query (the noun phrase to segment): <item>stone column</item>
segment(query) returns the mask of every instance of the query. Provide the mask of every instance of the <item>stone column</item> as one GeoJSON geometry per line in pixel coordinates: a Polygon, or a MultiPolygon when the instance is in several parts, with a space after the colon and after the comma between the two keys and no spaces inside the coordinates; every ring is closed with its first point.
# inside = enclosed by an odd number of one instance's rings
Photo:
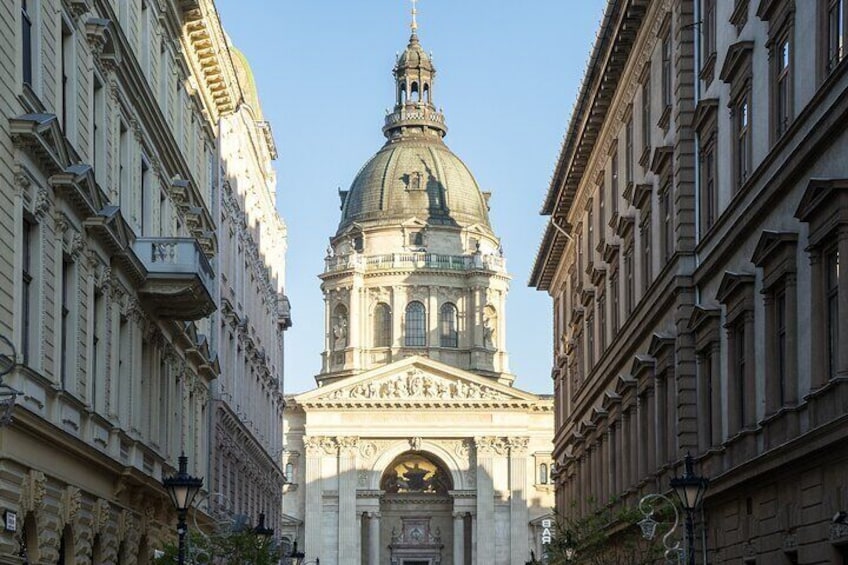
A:
{"type": "Polygon", "coordinates": [[[368,512],[369,528],[369,540],[368,561],[369,565],[379,565],[380,551],[380,524],[381,514],[378,512],[368,512]]]}
{"type": "Polygon", "coordinates": [[[339,510],[338,554],[340,564],[358,563],[360,534],[360,522],[356,515],[356,451],[358,444],[358,437],[337,437],[339,448],[338,452],[339,510]]]}
{"type": "Polygon", "coordinates": [[[477,517],[476,562],[482,565],[495,563],[495,554],[494,549],[495,543],[494,532],[495,528],[494,511],[493,465],[496,452],[504,453],[504,445],[501,438],[487,436],[489,437],[476,437],[475,442],[477,458],[477,517]]]}
{"type": "MultiPolygon", "coordinates": [[[[477,516],[475,512],[471,516],[471,545],[470,549],[472,556],[471,562],[474,564],[478,563],[477,540],[477,516]]],[[[479,501],[479,494],[478,499],[479,501]]]]}
{"type": "Polygon", "coordinates": [[[310,558],[320,557],[322,537],[321,533],[322,523],[322,493],[321,458],[324,452],[322,445],[324,438],[318,437],[304,437],[303,441],[306,455],[305,475],[304,479],[305,487],[305,514],[304,519],[305,545],[302,550],[310,558]]]}
{"type": "Polygon", "coordinates": [[[528,535],[528,527],[529,519],[526,496],[527,486],[527,453],[529,442],[529,437],[517,437],[509,439],[510,499],[510,563],[525,563],[529,558],[528,535]]]}
{"type": "MultiPolygon", "coordinates": [[[[465,514],[461,512],[453,512],[453,565],[464,565],[464,540],[464,522],[465,514]]],[[[376,565],[376,561],[372,562],[376,565]]]]}

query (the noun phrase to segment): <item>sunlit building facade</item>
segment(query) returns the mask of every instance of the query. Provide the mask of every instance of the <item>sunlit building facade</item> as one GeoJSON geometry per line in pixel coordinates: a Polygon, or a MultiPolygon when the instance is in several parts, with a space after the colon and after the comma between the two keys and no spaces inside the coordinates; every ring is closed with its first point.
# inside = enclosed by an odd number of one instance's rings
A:
{"type": "Polygon", "coordinates": [[[274,145],[257,105],[246,111],[252,85],[241,85],[212,0],[11,0],[0,5],[2,60],[0,64],[0,224],[5,234],[0,240],[0,334],[15,346],[15,367],[3,377],[3,393],[17,392],[11,418],[0,430],[0,499],[6,526],[0,534],[0,563],[145,563],[176,534],[174,511],[161,485],[162,477],[173,473],[179,454],[188,456],[189,472],[206,480],[199,511],[206,515],[225,474],[243,484],[251,479],[246,469],[255,465],[267,481],[228,495],[230,513],[278,515],[282,477],[278,462],[281,424],[282,334],[289,318],[283,291],[285,228],[273,214],[273,175],[267,171],[274,145]],[[239,288],[242,302],[232,310],[254,346],[238,377],[257,378],[234,393],[218,354],[231,314],[219,311],[224,275],[255,271],[265,277],[239,288]],[[218,413],[238,404],[230,431],[249,454],[239,471],[222,466],[218,413]],[[224,227],[242,239],[238,252],[249,268],[222,266],[224,227]],[[243,158],[259,164],[249,169],[225,151],[227,135],[256,141],[243,158]],[[250,242],[259,221],[268,234],[257,252],[250,242]],[[245,319],[274,322],[258,331],[245,319]]]}

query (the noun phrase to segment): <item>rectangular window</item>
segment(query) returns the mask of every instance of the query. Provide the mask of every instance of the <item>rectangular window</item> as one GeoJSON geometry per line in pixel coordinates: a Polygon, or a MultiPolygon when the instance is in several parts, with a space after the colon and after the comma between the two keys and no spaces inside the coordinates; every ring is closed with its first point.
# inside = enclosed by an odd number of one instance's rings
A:
{"type": "Polygon", "coordinates": [[[774,295],[774,321],[776,365],[779,390],[779,405],[783,407],[786,403],[787,381],[787,337],[786,314],[786,296],[785,289],[782,289],[774,295]]]}
{"type": "Polygon", "coordinates": [[[146,0],[142,0],[141,5],[141,55],[140,59],[143,71],[146,77],[150,78],[150,44],[151,34],[148,4],[146,0]]]}
{"type": "Polygon", "coordinates": [[[587,355],[586,357],[587,363],[586,369],[588,373],[594,367],[595,357],[595,338],[594,315],[590,308],[586,321],[587,347],[587,355]]]}
{"type": "Polygon", "coordinates": [[[740,188],[747,180],[750,174],[751,162],[751,149],[750,114],[751,110],[750,105],[750,91],[746,91],[743,95],[735,107],[734,117],[735,125],[736,178],[736,189],[740,188]]]}
{"type": "Polygon", "coordinates": [[[103,84],[97,75],[93,76],[92,125],[92,162],[96,180],[100,183],[105,183],[105,159],[104,154],[106,129],[105,124],[105,97],[103,84]]]}
{"type": "Polygon", "coordinates": [[[703,376],[703,381],[705,384],[705,395],[709,408],[705,413],[707,420],[705,428],[709,435],[708,442],[709,446],[717,445],[720,438],[715,438],[713,432],[714,426],[714,418],[716,418],[716,414],[714,414],[714,407],[712,403],[714,382],[712,376],[712,357],[711,353],[707,352],[701,357],[703,376]]]}
{"type": "Polygon", "coordinates": [[[61,292],[61,351],[60,382],[62,390],[67,388],[71,359],[70,342],[72,329],[71,308],[71,301],[74,300],[74,264],[68,256],[63,259],[62,271],[61,292]]]}
{"type": "Polygon", "coordinates": [[[589,262],[591,265],[594,252],[594,224],[593,211],[590,203],[590,207],[587,214],[587,253],[589,258],[589,262]]]}
{"type": "Polygon", "coordinates": [[[583,271],[583,245],[582,234],[578,233],[577,238],[576,247],[577,245],[577,270],[582,276],[583,271]]]}
{"type": "Polygon", "coordinates": [[[152,174],[146,158],[142,157],[140,164],[140,176],[141,182],[139,194],[139,201],[137,205],[141,215],[140,225],[142,235],[150,235],[153,230],[153,212],[152,214],[153,198],[150,189],[152,174]]]}
{"type": "Polygon", "coordinates": [[[716,167],[715,152],[715,144],[711,140],[708,145],[704,150],[702,157],[703,161],[702,170],[701,199],[701,234],[708,232],[715,223],[717,212],[716,167]]]}
{"type": "Polygon", "coordinates": [[[705,64],[707,59],[716,52],[716,0],[704,0],[703,7],[703,51],[702,49],[703,59],[702,64],[705,64]]]}
{"type": "Polygon", "coordinates": [[[827,0],[826,42],[827,54],[827,62],[826,69],[829,73],[837,66],[844,56],[845,15],[844,0],[827,0]]]}
{"type": "Polygon", "coordinates": [[[32,261],[35,230],[34,224],[24,217],[23,223],[22,246],[22,349],[23,363],[27,364],[30,358],[32,341],[32,319],[34,310],[33,305],[34,294],[33,289],[32,261]]]}
{"type": "Polygon", "coordinates": [[[606,187],[603,181],[599,187],[598,194],[599,224],[599,228],[600,240],[604,240],[604,236],[606,223],[605,194],[606,187]]]}
{"type": "Polygon", "coordinates": [[[632,116],[628,120],[626,126],[626,172],[626,182],[629,186],[633,181],[634,165],[633,142],[634,144],[633,135],[633,121],[632,116]]]}
{"type": "Polygon", "coordinates": [[[838,294],[840,273],[839,268],[839,258],[837,249],[833,249],[825,254],[826,313],[826,331],[827,363],[828,375],[831,379],[836,377],[838,364],[839,331],[839,298],[838,294]]]}
{"type": "Polygon", "coordinates": [[[746,400],[745,396],[746,378],[746,338],[744,321],[735,325],[733,337],[734,341],[734,357],[733,361],[736,384],[736,390],[737,398],[736,407],[740,429],[746,425],[746,400]]]}
{"type": "Polygon", "coordinates": [[[646,292],[652,279],[651,252],[651,220],[649,215],[643,225],[641,230],[642,260],[643,284],[643,294],[646,292]]]}
{"type": "Polygon", "coordinates": [[[633,247],[632,243],[627,248],[624,256],[625,300],[625,309],[627,316],[631,313],[634,306],[635,291],[634,288],[633,272],[634,268],[633,261],[633,247]]]}
{"type": "Polygon", "coordinates": [[[673,221],[671,199],[671,187],[670,182],[666,182],[664,187],[659,196],[660,214],[661,244],[661,256],[664,265],[669,261],[674,250],[673,233],[673,221]]]}
{"type": "Polygon", "coordinates": [[[792,114],[792,100],[791,91],[792,87],[791,66],[791,44],[789,38],[787,36],[778,43],[775,61],[775,93],[776,97],[775,106],[775,132],[778,137],[785,133],[789,125],[792,114]]]}
{"type": "Polygon", "coordinates": [[[118,160],[118,187],[117,198],[113,199],[119,202],[126,214],[129,208],[129,135],[127,126],[121,121],[119,127],[118,160]]]}
{"type": "Polygon", "coordinates": [[[103,348],[101,334],[105,328],[104,320],[105,314],[104,298],[103,293],[99,291],[95,291],[93,305],[92,344],[92,364],[90,380],[91,384],[91,398],[90,400],[95,411],[98,412],[104,408],[100,396],[102,392],[100,389],[100,372],[103,365],[103,348]]]}
{"type": "MultiPolygon", "coordinates": [[[[619,186],[618,154],[615,150],[614,151],[611,158],[611,194],[610,198],[612,215],[616,215],[618,212],[618,202],[620,193],[619,186]]],[[[617,140],[613,143],[617,145],[617,140]]]]}
{"type": "Polygon", "coordinates": [[[662,100],[664,111],[670,110],[672,103],[672,53],[670,32],[667,32],[662,39],[661,51],[662,61],[661,71],[662,87],[662,100]]]}
{"type": "Polygon", "coordinates": [[[32,36],[32,30],[33,22],[29,11],[32,6],[32,0],[21,0],[21,30],[22,64],[22,82],[32,86],[33,80],[33,59],[32,36]]]}
{"type": "Polygon", "coordinates": [[[598,313],[598,319],[599,329],[598,333],[599,351],[602,355],[606,348],[606,300],[603,294],[598,299],[597,307],[598,313]]]}
{"type": "Polygon", "coordinates": [[[617,272],[610,275],[610,285],[611,307],[611,326],[613,337],[618,332],[620,319],[619,316],[619,299],[618,276],[617,272]]]}
{"type": "Polygon", "coordinates": [[[61,61],[61,121],[62,129],[68,136],[68,127],[71,125],[69,113],[73,104],[72,93],[72,75],[75,71],[75,64],[73,58],[74,50],[73,52],[74,33],[64,20],[62,22],[61,61]]]}
{"type": "Polygon", "coordinates": [[[650,150],[651,144],[651,129],[652,125],[651,120],[651,83],[650,76],[649,74],[642,86],[642,142],[643,152],[650,150]]]}

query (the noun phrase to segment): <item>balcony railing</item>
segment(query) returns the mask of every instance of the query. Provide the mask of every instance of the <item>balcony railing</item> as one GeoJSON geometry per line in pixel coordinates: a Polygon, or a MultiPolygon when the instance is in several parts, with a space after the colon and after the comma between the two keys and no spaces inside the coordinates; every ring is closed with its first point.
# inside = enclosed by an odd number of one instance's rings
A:
{"type": "Polygon", "coordinates": [[[449,255],[421,252],[409,252],[375,255],[369,256],[358,254],[330,257],[325,260],[325,272],[329,273],[350,270],[358,270],[366,272],[399,269],[404,270],[423,269],[451,271],[488,270],[498,272],[506,272],[506,266],[505,259],[497,255],[484,255],[480,254],[466,255],[449,255]]]}
{"type": "Polygon", "coordinates": [[[210,314],[215,311],[214,292],[214,271],[196,239],[192,238],[138,238],[133,243],[133,251],[144,266],[147,272],[147,279],[141,293],[160,317],[184,320],[197,320],[210,314]]]}

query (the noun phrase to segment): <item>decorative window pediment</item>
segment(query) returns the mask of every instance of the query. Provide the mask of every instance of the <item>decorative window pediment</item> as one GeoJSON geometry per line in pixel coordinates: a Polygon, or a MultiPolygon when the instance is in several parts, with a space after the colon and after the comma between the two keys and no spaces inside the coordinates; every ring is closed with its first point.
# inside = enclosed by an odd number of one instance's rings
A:
{"type": "Polygon", "coordinates": [[[646,208],[650,208],[651,198],[651,194],[653,190],[653,184],[642,183],[635,186],[633,197],[633,204],[637,209],[642,210],[646,208]]]}
{"type": "Polygon", "coordinates": [[[653,369],[655,368],[656,360],[652,356],[645,354],[636,354],[631,365],[631,375],[639,384],[649,379],[647,378],[653,376],[653,369]]]}
{"type": "Polygon", "coordinates": [[[720,284],[716,294],[717,300],[726,305],[728,321],[731,321],[746,311],[753,311],[753,296],[754,274],[726,272],[720,284]]]}
{"type": "Polygon", "coordinates": [[[744,83],[746,79],[750,78],[752,57],[754,45],[754,41],[741,41],[731,45],[728,49],[725,58],[720,74],[720,79],[726,83],[731,83],[731,98],[735,99],[741,87],[741,83],[744,83]]]}
{"type": "Polygon", "coordinates": [[[810,245],[817,245],[823,242],[824,238],[829,235],[836,226],[848,224],[848,179],[811,179],[794,215],[803,222],[809,223],[809,239],[810,245]]]}
{"type": "Polygon", "coordinates": [[[788,274],[793,274],[797,271],[796,264],[797,233],[786,232],[763,231],[752,257],[752,262],[757,266],[763,268],[764,277],[763,286],[767,289],[784,276],[788,274]]]}

